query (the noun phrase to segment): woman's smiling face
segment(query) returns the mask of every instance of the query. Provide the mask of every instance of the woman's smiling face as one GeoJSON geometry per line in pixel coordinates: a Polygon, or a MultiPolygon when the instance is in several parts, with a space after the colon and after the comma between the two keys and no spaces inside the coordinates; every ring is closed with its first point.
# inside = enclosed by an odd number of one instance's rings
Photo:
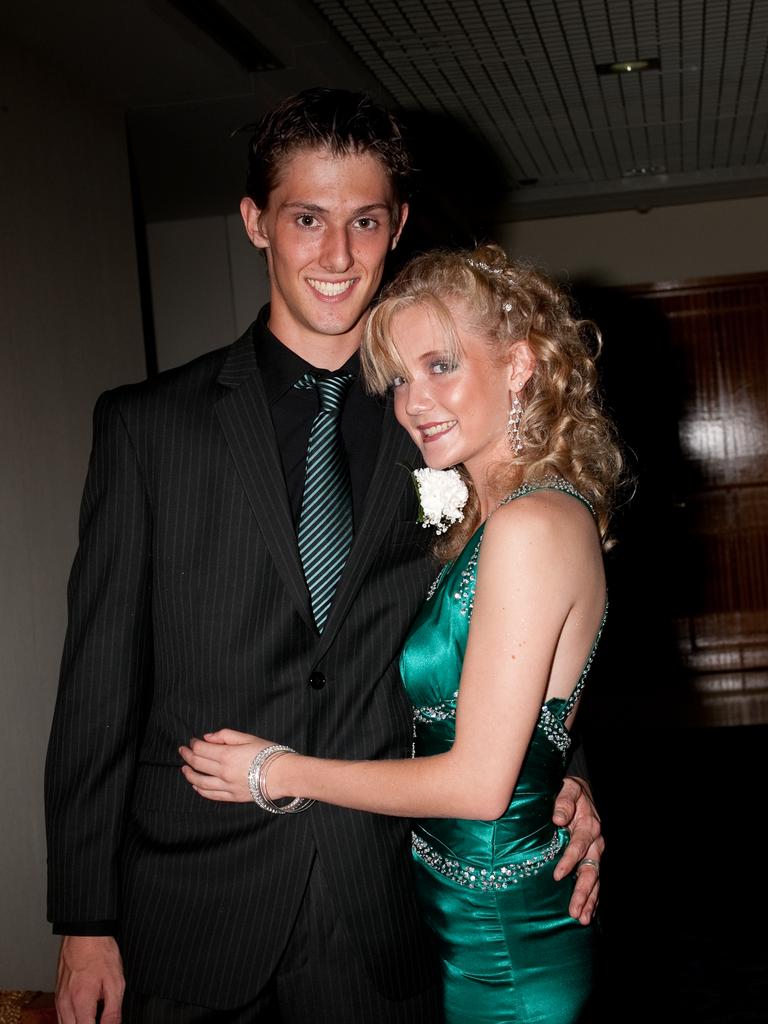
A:
{"type": "Polygon", "coordinates": [[[492,341],[473,327],[461,301],[446,301],[445,305],[452,318],[459,347],[458,353],[429,305],[417,304],[401,309],[393,317],[391,326],[393,341],[406,372],[393,382],[395,411],[398,420],[418,445],[427,466],[441,470],[462,462],[476,485],[485,481],[488,467],[511,456],[505,431],[513,397],[531,374],[532,365],[522,369],[520,345],[530,354],[526,341],[516,341],[509,347],[509,362],[500,363],[493,355],[492,341]]]}

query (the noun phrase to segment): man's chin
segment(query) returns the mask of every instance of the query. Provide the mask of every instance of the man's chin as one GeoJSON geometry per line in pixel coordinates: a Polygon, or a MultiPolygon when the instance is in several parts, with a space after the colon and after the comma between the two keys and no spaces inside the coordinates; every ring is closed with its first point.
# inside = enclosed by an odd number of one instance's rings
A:
{"type": "Polygon", "coordinates": [[[367,307],[361,310],[353,312],[348,311],[343,314],[319,317],[315,318],[309,324],[310,328],[319,334],[331,337],[347,336],[357,330],[361,331],[367,312],[367,307]]]}

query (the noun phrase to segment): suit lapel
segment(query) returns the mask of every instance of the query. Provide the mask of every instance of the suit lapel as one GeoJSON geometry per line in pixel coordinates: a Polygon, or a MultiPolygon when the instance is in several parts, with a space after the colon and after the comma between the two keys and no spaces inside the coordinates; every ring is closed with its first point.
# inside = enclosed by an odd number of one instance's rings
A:
{"type": "Polygon", "coordinates": [[[218,378],[218,384],[225,389],[216,403],[215,410],[247,496],[266,544],[287,589],[303,618],[311,629],[316,629],[309,602],[309,598],[299,560],[294,527],[282,470],[282,466],[262,380],[256,363],[252,334],[250,329],[231,348],[218,378]]]}
{"type": "Polygon", "coordinates": [[[318,661],[328,649],[345,618],[362,584],[371,562],[384,542],[387,532],[391,530],[393,517],[404,490],[412,486],[408,470],[411,466],[420,464],[418,454],[406,432],[395,420],[389,401],[383,417],[382,435],[374,471],[365,501],[365,510],[362,522],[357,532],[333,601],[316,656],[318,661]]]}

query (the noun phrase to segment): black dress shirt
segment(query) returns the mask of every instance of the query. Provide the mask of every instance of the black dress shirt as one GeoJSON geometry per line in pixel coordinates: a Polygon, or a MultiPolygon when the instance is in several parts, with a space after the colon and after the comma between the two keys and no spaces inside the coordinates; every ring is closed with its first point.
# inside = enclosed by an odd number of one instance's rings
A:
{"type": "MultiPolygon", "coordinates": [[[[255,332],[256,358],[263,379],[282,462],[288,495],[295,527],[298,523],[303,492],[307,447],[312,422],[319,408],[319,396],[316,389],[299,389],[294,386],[307,372],[321,378],[330,375],[331,371],[311,365],[278,340],[268,327],[269,306],[264,306],[259,315],[255,332]]],[[[341,418],[342,441],[349,460],[355,528],[360,522],[364,509],[365,499],[378,451],[384,406],[383,402],[367,395],[361,386],[359,356],[355,352],[345,364],[333,373],[351,373],[355,378],[347,393],[341,418]]]]}

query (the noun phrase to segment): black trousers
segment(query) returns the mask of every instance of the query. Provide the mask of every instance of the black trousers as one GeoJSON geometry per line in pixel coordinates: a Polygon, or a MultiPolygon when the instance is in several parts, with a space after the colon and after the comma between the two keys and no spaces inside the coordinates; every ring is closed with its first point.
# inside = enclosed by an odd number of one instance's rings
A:
{"type": "Polygon", "coordinates": [[[404,1000],[390,1000],[375,990],[356,951],[349,941],[330,904],[317,858],[312,868],[306,891],[289,941],[274,975],[266,988],[249,1004],[230,1010],[218,1010],[179,1002],[137,992],[128,985],[123,1003],[123,1024],[441,1024],[442,1010],[439,986],[433,986],[404,1000]]]}

